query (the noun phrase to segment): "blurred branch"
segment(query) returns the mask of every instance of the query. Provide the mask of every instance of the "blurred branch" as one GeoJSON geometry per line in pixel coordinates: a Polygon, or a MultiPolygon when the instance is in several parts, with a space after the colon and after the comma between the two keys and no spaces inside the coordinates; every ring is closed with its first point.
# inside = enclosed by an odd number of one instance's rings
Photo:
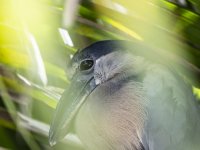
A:
{"type": "MultiPolygon", "coordinates": [[[[41,122],[28,117],[20,113],[18,113],[19,119],[19,126],[20,126],[27,129],[31,131],[39,134],[48,137],[50,126],[46,124],[41,122]]],[[[75,145],[79,147],[83,147],[81,142],[77,136],[73,134],[69,134],[64,138],[63,142],[66,144],[70,144],[75,145]]]]}
{"type": "Polygon", "coordinates": [[[79,3],[80,0],[65,0],[64,7],[63,15],[62,18],[63,18],[62,20],[63,26],[67,28],[71,26],[75,21],[75,19],[77,15],[78,9],[77,10],[79,3]]]}
{"type": "MultiPolygon", "coordinates": [[[[133,37],[126,33],[122,31],[120,31],[117,29],[111,28],[102,24],[102,25],[92,21],[88,19],[82,17],[78,17],[77,20],[79,22],[85,25],[89,25],[87,26],[97,29],[101,31],[103,31],[110,36],[107,36],[114,39],[118,39],[119,41],[119,39],[123,40],[121,39],[127,40],[134,39],[133,37]]],[[[83,35],[87,36],[87,33],[83,34],[83,35]]],[[[95,35],[92,36],[95,37],[95,35]]]]}
{"type": "Polygon", "coordinates": [[[1,108],[0,109],[0,125],[5,127],[8,128],[12,129],[16,129],[16,127],[10,115],[5,109],[1,108]]]}
{"type": "MultiPolygon", "coordinates": [[[[16,124],[17,122],[17,109],[13,102],[12,101],[10,96],[7,92],[7,87],[5,86],[3,81],[2,80],[1,78],[0,81],[0,85],[2,93],[1,94],[3,100],[8,112],[9,112],[10,115],[12,119],[16,124]]],[[[36,150],[39,150],[39,146],[38,145],[34,140],[30,140],[31,138],[30,134],[27,132],[28,131],[24,129],[19,132],[22,134],[22,135],[24,139],[30,147],[36,150]]]]}

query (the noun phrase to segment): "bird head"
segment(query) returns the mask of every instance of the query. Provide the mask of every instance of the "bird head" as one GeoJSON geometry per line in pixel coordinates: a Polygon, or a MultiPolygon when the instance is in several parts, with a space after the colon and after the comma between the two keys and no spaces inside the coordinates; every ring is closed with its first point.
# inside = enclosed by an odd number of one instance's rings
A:
{"type": "Polygon", "coordinates": [[[53,120],[50,128],[49,139],[52,146],[58,141],[64,138],[70,131],[70,127],[73,125],[77,134],[88,150],[98,150],[102,149],[106,150],[113,149],[125,149],[129,148],[134,149],[138,149],[142,140],[144,122],[146,117],[145,106],[145,102],[146,100],[143,87],[141,81],[144,74],[144,69],[148,64],[143,57],[131,55],[129,51],[132,48],[129,42],[117,41],[100,41],[89,46],[84,49],[77,52],[73,57],[68,66],[71,77],[71,83],[68,89],[65,90],[57,106],[53,120]]]}

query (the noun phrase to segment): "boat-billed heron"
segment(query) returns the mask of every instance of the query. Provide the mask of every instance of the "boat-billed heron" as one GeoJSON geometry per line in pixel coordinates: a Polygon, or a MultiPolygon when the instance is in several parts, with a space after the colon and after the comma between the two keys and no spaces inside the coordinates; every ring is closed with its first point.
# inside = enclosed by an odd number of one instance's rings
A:
{"type": "Polygon", "coordinates": [[[72,59],[68,66],[71,74],[71,85],[63,94],[58,104],[53,121],[50,128],[49,139],[52,145],[67,135],[73,125],[75,132],[82,142],[86,150],[200,150],[200,114],[190,86],[186,84],[176,71],[173,66],[168,63],[164,62],[164,57],[160,58],[156,53],[152,53],[147,46],[140,44],[122,41],[115,41],[110,40],[97,42],[76,53],[72,59]],[[152,54],[146,55],[148,53],[152,54]]]}

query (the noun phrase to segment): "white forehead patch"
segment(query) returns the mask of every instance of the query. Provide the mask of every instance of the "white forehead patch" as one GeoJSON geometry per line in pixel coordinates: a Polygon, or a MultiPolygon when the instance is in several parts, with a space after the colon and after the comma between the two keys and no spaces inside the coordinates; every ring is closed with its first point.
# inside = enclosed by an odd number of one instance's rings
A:
{"type": "Polygon", "coordinates": [[[72,68],[71,66],[70,69],[68,71],[69,78],[73,78],[72,77],[75,73],[78,68],[78,63],[76,63],[72,64],[72,68]]]}

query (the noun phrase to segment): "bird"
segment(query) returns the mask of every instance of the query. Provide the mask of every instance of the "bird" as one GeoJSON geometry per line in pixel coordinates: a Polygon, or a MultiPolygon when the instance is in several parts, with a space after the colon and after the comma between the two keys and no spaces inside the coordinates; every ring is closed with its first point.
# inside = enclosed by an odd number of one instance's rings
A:
{"type": "Polygon", "coordinates": [[[83,144],[86,150],[200,150],[200,114],[195,96],[193,94],[191,85],[182,77],[173,63],[165,60],[167,60],[167,56],[162,57],[155,53],[150,46],[138,42],[115,40],[106,40],[96,42],[76,52],[70,62],[67,66],[71,81],[70,85],[64,92],[58,104],[50,127],[49,136],[49,141],[52,146],[61,140],[69,133],[72,128],[83,144]]]}

